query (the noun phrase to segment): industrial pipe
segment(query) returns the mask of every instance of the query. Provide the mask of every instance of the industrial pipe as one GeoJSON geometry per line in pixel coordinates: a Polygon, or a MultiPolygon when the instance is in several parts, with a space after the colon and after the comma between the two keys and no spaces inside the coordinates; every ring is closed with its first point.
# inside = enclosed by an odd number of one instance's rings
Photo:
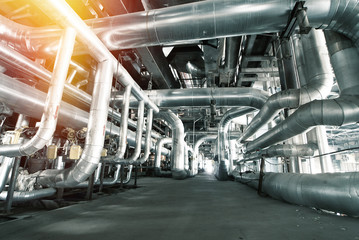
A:
{"type": "MultiPolygon", "coordinates": [[[[144,91],[154,103],[161,108],[186,107],[190,106],[193,107],[210,106],[212,101],[215,101],[217,107],[249,106],[259,109],[261,108],[268,97],[268,93],[264,91],[252,88],[189,88],[185,89],[174,89],[156,90],[144,91]]],[[[118,105],[122,102],[123,96],[119,95],[113,99],[113,104],[118,105]]],[[[135,108],[137,104],[137,99],[131,98],[129,106],[135,108]]]]}
{"type": "Polygon", "coordinates": [[[112,72],[115,76],[125,87],[130,86],[135,97],[139,100],[143,100],[150,108],[154,109],[155,113],[159,111],[158,107],[152,103],[150,99],[145,95],[139,85],[134,81],[130,75],[126,70],[117,60],[103,43],[95,34],[86,24],[66,2],[65,0],[47,1],[38,0],[34,0],[33,3],[37,5],[45,14],[49,15],[50,18],[55,20],[59,24],[64,27],[72,26],[77,32],[78,36],[81,41],[87,48],[91,55],[100,63],[104,61],[109,61],[112,65],[112,72]]]}
{"type": "Polygon", "coordinates": [[[337,80],[339,88],[341,91],[340,97],[336,99],[324,100],[319,100],[313,101],[302,106],[289,117],[255,140],[246,144],[246,151],[249,152],[261,149],[271,145],[290,138],[296,135],[304,132],[313,126],[322,125],[340,126],[351,123],[357,122],[359,118],[359,85],[357,81],[357,68],[359,65],[359,54],[357,48],[355,48],[350,40],[342,35],[332,32],[325,32],[331,61],[337,80]]]}
{"type": "MultiPolygon", "coordinates": [[[[0,171],[0,193],[3,191],[8,180],[9,175],[14,162],[14,158],[7,157],[3,156],[0,156],[0,164],[1,162],[0,171]]],[[[6,196],[5,197],[6,199],[6,196]]]]}
{"type": "Polygon", "coordinates": [[[185,143],[184,138],[184,127],[182,121],[170,110],[164,110],[166,111],[161,111],[156,115],[165,121],[169,124],[172,131],[172,149],[171,153],[172,169],[171,168],[173,178],[181,180],[187,178],[187,173],[184,167],[184,147],[185,143]]]}
{"type": "MultiPolygon", "coordinates": [[[[359,172],[339,173],[309,174],[281,173],[276,173],[268,172],[264,174],[261,191],[276,199],[292,203],[331,211],[337,213],[346,214],[350,216],[359,216],[359,190],[357,182],[359,181],[359,172]]],[[[249,173],[242,173],[236,177],[237,181],[247,184],[257,189],[258,185],[259,174],[249,173]]]]}
{"type": "Polygon", "coordinates": [[[286,144],[274,145],[260,151],[252,153],[245,154],[243,158],[244,159],[239,162],[255,159],[259,159],[262,157],[296,157],[313,156],[314,154],[318,149],[317,145],[313,143],[310,143],[306,144],[298,145],[286,144]]]}
{"type": "MultiPolygon", "coordinates": [[[[34,200],[52,196],[58,191],[54,188],[45,188],[43,189],[36,190],[30,191],[15,191],[13,194],[13,202],[22,202],[34,200]]],[[[5,201],[7,197],[8,192],[6,191],[2,191],[0,194],[0,200],[5,201]]]]}
{"type": "Polygon", "coordinates": [[[333,75],[325,40],[324,33],[320,30],[312,29],[308,35],[302,35],[303,55],[304,55],[307,84],[300,87],[300,89],[290,89],[279,92],[270,96],[265,104],[258,114],[253,119],[250,124],[246,127],[242,139],[241,137],[242,142],[246,140],[259,130],[263,126],[267,123],[284,108],[296,108],[314,100],[326,99],[331,90],[333,83],[334,76],[333,75]]]}
{"type": "Polygon", "coordinates": [[[172,138],[168,138],[166,137],[164,138],[158,139],[156,143],[156,153],[154,166],[155,168],[155,175],[160,177],[161,176],[169,176],[169,174],[167,174],[161,171],[161,156],[162,148],[164,144],[172,144],[172,138]]]}
{"type": "Polygon", "coordinates": [[[235,108],[226,112],[222,117],[218,125],[218,142],[217,140],[218,145],[217,149],[218,157],[218,165],[219,163],[218,170],[222,172],[215,173],[217,180],[224,181],[228,180],[228,175],[230,175],[233,170],[233,162],[229,155],[228,132],[229,126],[232,120],[238,117],[242,116],[251,112],[255,109],[252,108],[235,108]]]}
{"type": "Polygon", "coordinates": [[[50,140],[55,132],[60,104],[68,70],[75,41],[76,33],[73,28],[66,28],[60,44],[60,49],[57,55],[50,86],[49,88],[44,110],[39,128],[35,136],[31,138],[31,140],[23,144],[0,145],[0,155],[9,156],[20,156],[31,155],[44,147],[50,140]]]}
{"type": "Polygon", "coordinates": [[[99,163],[104,142],[106,124],[107,122],[107,115],[109,104],[109,99],[111,91],[113,74],[112,69],[112,65],[110,61],[105,61],[98,64],[98,67],[94,84],[93,96],[87,128],[85,146],[80,159],[70,168],[62,170],[54,170],[52,169],[41,171],[39,173],[38,183],[41,185],[55,187],[73,187],[87,179],[96,169],[99,163]]]}
{"type": "Polygon", "coordinates": [[[145,148],[143,156],[141,158],[137,159],[136,164],[138,164],[138,165],[142,164],[147,160],[149,156],[152,143],[151,139],[151,135],[153,119],[153,109],[148,109],[147,114],[146,132],[145,139],[145,148]]]}

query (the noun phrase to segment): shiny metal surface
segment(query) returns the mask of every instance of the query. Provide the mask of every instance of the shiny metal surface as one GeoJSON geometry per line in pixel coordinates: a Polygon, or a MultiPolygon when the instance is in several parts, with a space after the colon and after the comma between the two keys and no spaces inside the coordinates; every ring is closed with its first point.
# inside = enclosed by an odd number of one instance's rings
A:
{"type": "MultiPolygon", "coordinates": [[[[215,100],[217,107],[249,106],[260,109],[268,97],[268,93],[261,90],[250,88],[190,88],[186,89],[157,90],[144,91],[154,103],[161,108],[186,107],[190,106],[195,107],[206,106],[210,106],[212,100],[215,100]]],[[[113,100],[116,105],[122,102],[122,96],[116,96],[114,100],[113,100]]],[[[131,98],[130,107],[136,107],[137,101],[133,98],[131,98]]]]}
{"type": "MultiPolygon", "coordinates": [[[[350,216],[359,216],[359,195],[357,194],[359,191],[358,186],[359,172],[339,173],[309,174],[277,173],[267,172],[264,176],[263,180],[262,191],[273,198],[291,203],[332,211],[338,213],[346,214],[350,216]]],[[[236,177],[236,180],[246,183],[255,188],[257,188],[258,184],[259,174],[249,173],[251,174],[242,173],[240,177],[236,177]]]]}
{"type": "MultiPolygon", "coordinates": [[[[142,141],[142,137],[144,118],[144,101],[140,101],[139,103],[138,112],[137,126],[136,133],[136,137],[135,141],[136,143],[134,151],[130,157],[123,159],[122,158],[114,160],[117,161],[123,164],[133,164],[138,158],[141,152],[142,141]]],[[[125,146],[127,145],[126,143],[127,137],[127,133],[125,134],[123,138],[125,139],[125,146]]]]}
{"type": "Polygon", "coordinates": [[[115,158],[116,158],[116,161],[120,161],[124,159],[124,157],[126,150],[126,139],[128,128],[129,107],[129,101],[131,93],[131,86],[127,86],[123,95],[123,100],[121,106],[121,114],[122,118],[120,126],[119,143],[115,158]]]}
{"type": "Polygon", "coordinates": [[[109,103],[112,81],[112,64],[108,61],[104,61],[98,65],[98,69],[96,74],[93,93],[93,100],[91,106],[89,118],[87,126],[88,130],[86,134],[85,146],[80,159],[70,168],[62,170],[45,170],[39,173],[38,183],[41,185],[61,187],[72,187],[84,181],[94,172],[98,165],[101,157],[101,152],[103,148],[109,103]]]}
{"type": "Polygon", "coordinates": [[[46,99],[42,117],[41,118],[41,122],[38,130],[35,136],[29,141],[23,144],[15,144],[10,146],[2,145],[0,147],[0,154],[7,156],[21,156],[30,155],[43,148],[48,143],[56,129],[58,114],[62,97],[63,91],[70,62],[75,41],[76,33],[73,28],[66,28],[63,37],[60,41],[60,48],[58,53],[56,59],[50,85],[46,99]]]}
{"type": "Polygon", "coordinates": [[[246,143],[246,151],[250,152],[261,149],[289,138],[306,131],[311,127],[319,125],[323,125],[340,126],[345,124],[357,122],[359,118],[359,86],[357,82],[357,66],[359,66],[359,54],[357,48],[353,46],[347,47],[350,43],[350,39],[344,39],[335,33],[331,33],[332,37],[327,36],[327,42],[331,61],[341,93],[339,98],[330,100],[319,100],[313,101],[302,106],[295,112],[285,120],[252,142],[246,143]]]}
{"type": "Polygon", "coordinates": [[[163,138],[157,139],[156,146],[156,152],[154,165],[155,169],[155,174],[156,176],[160,176],[162,175],[161,168],[161,164],[162,148],[164,144],[171,144],[173,143],[172,138],[168,138],[167,137],[163,138]]]}
{"type": "Polygon", "coordinates": [[[148,159],[150,152],[150,151],[152,144],[151,135],[153,120],[153,109],[148,109],[147,112],[147,118],[146,129],[144,153],[142,157],[138,159],[137,158],[136,164],[142,164],[148,159]]]}
{"type": "Polygon", "coordinates": [[[48,14],[50,18],[55,19],[58,24],[64,27],[72,26],[76,30],[78,37],[81,41],[86,47],[90,54],[99,62],[110,61],[112,65],[112,71],[119,81],[125,86],[131,86],[133,93],[138,100],[143,100],[151,108],[156,112],[160,110],[150,101],[146,95],[144,95],[142,89],[138,85],[132,78],[126,70],[117,60],[111,53],[107,47],[103,43],[86,24],[74,11],[64,0],[54,1],[48,1],[34,0],[33,2],[46,14],[48,14]]]}
{"type": "Polygon", "coordinates": [[[218,158],[219,164],[225,165],[222,169],[227,169],[227,174],[229,174],[230,175],[233,169],[233,162],[231,158],[230,159],[229,148],[229,143],[228,134],[229,126],[232,120],[238,117],[242,116],[251,112],[255,109],[251,108],[235,108],[237,109],[232,109],[226,112],[221,119],[218,125],[218,158]],[[228,162],[228,166],[226,166],[227,161],[228,162]]]}
{"type": "Polygon", "coordinates": [[[316,144],[312,143],[307,143],[309,144],[296,145],[290,144],[286,144],[274,145],[260,151],[253,153],[245,154],[243,160],[241,161],[247,161],[251,159],[258,159],[262,157],[296,157],[313,156],[315,152],[318,148],[316,144]]]}
{"type": "Polygon", "coordinates": [[[172,149],[171,154],[172,168],[171,170],[173,178],[181,180],[187,177],[187,173],[184,167],[184,149],[185,145],[184,136],[184,127],[182,121],[170,110],[166,110],[164,111],[160,111],[156,116],[157,118],[161,118],[169,124],[172,131],[172,149]]]}
{"type": "MultiPolygon", "coordinates": [[[[9,175],[10,172],[14,162],[14,158],[7,157],[3,156],[0,156],[0,161],[1,165],[0,168],[0,193],[4,190],[5,186],[7,183],[9,175]]],[[[6,200],[6,195],[5,198],[6,200]]]]}
{"type": "Polygon", "coordinates": [[[333,82],[334,77],[333,75],[325,40],[323,32],[319,30],[312,29],[308,35],[303,35],[301,36],[303,48],[303,53],[305,65],[306,80],[307,84],[303,85],[300,89],[290,89],[279,92],[269,97],[266,103],[261,110],[255,117],[245,131],[242,138],[242,142],[246,140],[267,123],[284,108],[297,108],[302,105],[317,99],[325,99],[330,92],[333,82]]]}
{"type": "MultiPolygon", "coordinates": [[[[13,202],[22,202],[34,200],[52,196],[58,191],[54,188],[45,188],[43,189],[36,190],[30,191],[15,191],[13,195],[13,202]]],[[[4,191],[0,193],[0,200],[4,201],[6,199],[8,191],[4,191]]]]}

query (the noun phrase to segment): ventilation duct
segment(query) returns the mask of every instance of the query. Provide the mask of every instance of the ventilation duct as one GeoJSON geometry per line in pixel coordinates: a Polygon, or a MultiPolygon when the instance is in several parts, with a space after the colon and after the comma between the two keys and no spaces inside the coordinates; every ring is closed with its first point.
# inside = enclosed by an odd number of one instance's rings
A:
{"type": "MultiPolygon", "coordinates": [[[[273,173],[269,172],[264,174],[261,191],[276,199],[300,205],[322,209],[349,215],[352,216],[359,216],[359,185],[357,184],[359,180],[359,172],[345,173],[304,174],[284,173],[273,173]]],[[[249,173],[241,173],[241,175],[237,176],[236,180],[246,184],[257,189],[258,185],[259,174],[249,173]]]]}
{"type": "Polygon", "coordinates": [[[300,89],[291,89],[282,91],[270,96],[265,104],[258,114],[253,119],[249,125],[245,130],[241,141],[245,141],[267,123],[284,108],[297,108],[300,106],[317,99],[325,99],[330,92],[333,82],[333,75],[325,40],[324,33],[320,30],[316,30],[312,29],[308,35],[302,35],[303,52],[305,63],[305,69],[307,80],[307,84],[302,86],[300,89]]]}
{"type": "Polygon", "coordinates": [[[359,117],[359,85],[357,81],[357,68],[359,65],[359,57],[358,50],[352,44],[350,40],[343,36],[333,32],[325,32],[331,61],[341,93],[339,98],[327,100],[319,100],[313,101],[302,106],[289,117],[255,140],[246,144],[246,151],[249,152],[257,150],[290,138],[305,131],[314,126],[320,125],[341,126],[345,124],[354,123],[358,121],[359,117]]]}
{"type": "Polygon", "coordinates": [[[170,126],[172,130],[172,148],[171,152],[172,170],[171,168],[173,179],[184,179],[187,177],[187,173],[184,167],[184,149],[185,145],[184,136],[184,127],[182,122],[170,109],[165,111],[160,111],[157,115],[157,117],[162,119],[167,122],[170,126]]]}

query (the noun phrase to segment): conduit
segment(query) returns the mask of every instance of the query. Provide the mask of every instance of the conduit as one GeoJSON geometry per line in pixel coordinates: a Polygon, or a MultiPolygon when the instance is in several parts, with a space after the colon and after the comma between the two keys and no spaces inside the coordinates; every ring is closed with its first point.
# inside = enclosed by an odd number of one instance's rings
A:
{"type": "MultiPolygon", "coordinates": [[[[359,172],[339,173],[309,174],[281,173],[273,173],[269,172],[264,174],[261,191],[276,199],[296,204],[323,209],[352,216],[359,216],[359,185],[357,184],[359,180],[359,172]]],[[[258,185],[259,174],[249,173],[242,173],[236,177],[236,180],[246,184],[257,189],[258,185]]]]}
{"type": "Polygon", "coordinates": [[[67,75],[67,71],[69,66],[75,41],[76,33],[73,28],[66,28],[63,37],[60,42],[60,48],[56,58],[53,73],[46,100],[44,110],[39,128],[35,136],[30,140],[23,144],[0,145],[0,155],[9,156],[20,156],[31,155],[44,147],[50,140],[56,128],[60,104],[67,75]]]}
{"type": "Polygon", "coordinates": [[[358,121],[359,117],[359,85],[357,81],[357,68],[359,65],[359,56],[357,48],[355,48],[350,40],[343,36],[332,32],[325,32],[331,61],[337,80],[339,88],[341,91],[340,97],[336,99],[326,100],[319,100],[313,101],[302,106],[289,117],[255,140],[246,144],[246,151],[249,152],[257,150],[290,138],[307,130],[314,126],[320,125],[341,126],[345,124],[354,123],[358,121]]]}
{"type": "Polygon", "coordinates": [[[251,112],[255,109],[252,108],[236,108],[228,111],[223,115],[218,125],[218,142],[217,140],[218,145],[217,149],[218,155],[218,172],[215,173],[216,178],[221,181],[225,181],[228,180],[228,175],[230,175],[233,170],[233,162],[229,155],[228,138],[228,132],[229,126],[232,120],[238,117],[242,116],[251,112]]]}
{"type": "Polygon", "coordinates": [[[170,110],[166,110],[164,111],[160,111],[156,116],[167,122],[172,130],[172,148],[171,152],[172,170],[171,168],[173,178],[181,180],[187,177],[187,173],[184,167],[184,148],[185,144],[184,137],[184,127],[182,121],[170,110]]]}
{"type": "Polygon", "coordinates": [[[247,127],[244,132],[243,136],[240,140],[245,141],[250,137],[275,116],[284,108],[296,108],[314,100],[325,99],[330,92],[333,84],[333,75],[325,40],[324,33],[320,30],[312,29],[308,35],[302,35],[303,55],[304,55],[307,84],[302,86],[300,89],[290,89],[279,92],[270,96],[264,106],[247,127]]]}

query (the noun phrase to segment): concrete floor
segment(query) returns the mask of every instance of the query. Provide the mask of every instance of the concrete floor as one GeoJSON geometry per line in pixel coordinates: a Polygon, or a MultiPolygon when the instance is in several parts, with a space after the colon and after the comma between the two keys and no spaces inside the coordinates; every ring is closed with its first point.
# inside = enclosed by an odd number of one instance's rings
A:
{"type": "Polygon", "coordinates": [[[177,239],[186,240],[197,239],[215,240],[264,239],[311,239],[359,239],[359,219],[331,215],[313,210],[309,208],[292,205],[268,198],[259,197],[253,189],[236,182],[219,182],[212,176],[203,174],[183,181],[163,178],[142,178],[138,181],[140,188],[129,190],[108,196],[104,196],[90,202],[84,202],[59,209],[25,214],[23,218],[5,222],[0,224],[1,239],[10,240],[14,239],[41,240],[45,239],[58,240],[81,239],[85,240],[96,239],[120,239],[173,240],[177,239]]]}

